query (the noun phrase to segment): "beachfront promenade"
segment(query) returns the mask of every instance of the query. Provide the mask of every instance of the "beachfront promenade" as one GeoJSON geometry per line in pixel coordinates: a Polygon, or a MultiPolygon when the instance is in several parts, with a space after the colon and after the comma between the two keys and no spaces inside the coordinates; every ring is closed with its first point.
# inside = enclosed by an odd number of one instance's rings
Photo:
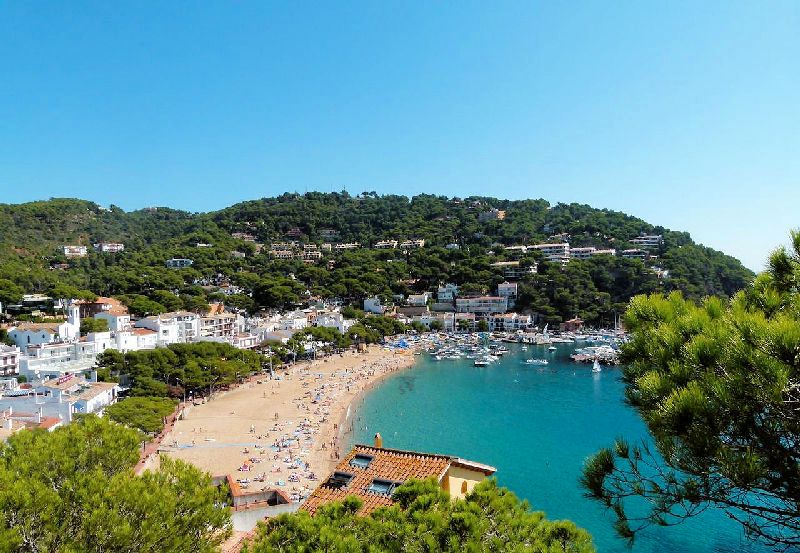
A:
{"type": "MultiPolygon", "coordinates": [[[[169,422],[158,450],[165,455],[184,460],[214,475],[232,474],[235,478],[248,479],[248,489],[276,488],[284,491],[293,501],[299,501],[308,495],[336,464],[340,446],[339,431],[351,404],[362,392],[390,373],[413,364],[414,358],[411,351],[395,352],[374,346],[363,353],[349,352],[309,362],[298,363],[287,370],[276,371],[273,380],[268,376],[256,377],[233,389],[215,394],[213,399],[202,404],[189,406],[184,418],[169,422]]],[[[151,456],[147,468],[157,464],[157,456],[151,456]]]]}

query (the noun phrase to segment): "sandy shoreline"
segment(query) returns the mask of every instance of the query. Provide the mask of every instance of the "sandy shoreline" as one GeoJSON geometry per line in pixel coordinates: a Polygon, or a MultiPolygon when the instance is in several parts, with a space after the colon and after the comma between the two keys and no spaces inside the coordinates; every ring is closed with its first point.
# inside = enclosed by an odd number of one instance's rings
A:
{"type": "Polygon", "coordinates": [[[191,407],[185,418],[176,422],[174,428],[163,440],[162,453],[189,462],[213,475],[229,474],[250,480],[249,489],[279,488],[295,500],[303,499],[333,469],[349,435],[355,408],[369,390],[390,374],[412,365],[415,360],[412,350],[394,352],[373,345],[364,354],[351,352],[314,361],[296,364],[287,371],[276,371],[277,378],[259,377],[232,390],[220,393],[207,403],[191,407]]]}

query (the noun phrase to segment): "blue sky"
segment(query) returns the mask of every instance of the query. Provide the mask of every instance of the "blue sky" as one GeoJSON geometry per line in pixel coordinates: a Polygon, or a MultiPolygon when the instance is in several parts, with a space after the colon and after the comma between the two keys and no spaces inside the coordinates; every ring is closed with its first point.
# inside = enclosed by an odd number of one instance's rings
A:
{"type": "Polygon", "coordinates": [[[624,211],[673,229],[690,231],[696,240],[736,256],[752,268],[761,269],[768,250],[785,241],[789,229],[800,225],[800,2],[329,2],[17,2],[0,5],[0,203],[54,197],[80,197],[129,209],[158,204],[203,212],[242,200],[304,190],[457,195],[490,195],[508,198],[542,197],[552,202],[577,202],[624,211]]]}

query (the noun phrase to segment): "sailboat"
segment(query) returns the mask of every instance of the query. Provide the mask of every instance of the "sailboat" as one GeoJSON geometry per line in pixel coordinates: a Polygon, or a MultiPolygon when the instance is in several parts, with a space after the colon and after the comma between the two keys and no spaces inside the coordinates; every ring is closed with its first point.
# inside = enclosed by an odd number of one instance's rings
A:
{"type": "Polygon", "coordinates": [[[595,358],[592,369],[593,374],[594,373],[598,373],[602,371],[601,365],[600,364],[597,358],[595,358]]]}

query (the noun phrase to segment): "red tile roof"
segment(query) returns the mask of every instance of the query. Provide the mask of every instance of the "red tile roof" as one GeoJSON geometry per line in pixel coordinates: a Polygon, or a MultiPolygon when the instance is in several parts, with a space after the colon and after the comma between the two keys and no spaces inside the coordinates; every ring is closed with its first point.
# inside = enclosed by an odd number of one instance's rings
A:
{"type": "Polygon", "coordinates": [[[350,474],[354,476],[346,486],[339,488],[328,485],[328,479],[316,489],[300,508],[313,515],[320,506],[333,501],[340,501],[350,496],[357,496],[363,503],[359,515],[367,515],[379,507],[389,506],[394,503],[391,497],[367,491],[374,479],[386,480],[394,482],[404,482],[410,479],[425,479],[433,477],[440,481],[455,458],[442,455],[378,448],[357,444],[352,451],[336,466],[336,471],[350,474]],[[367,468],[352,467],[349,462],[358,454],[370,455],[372,459],[367,468]]]}

